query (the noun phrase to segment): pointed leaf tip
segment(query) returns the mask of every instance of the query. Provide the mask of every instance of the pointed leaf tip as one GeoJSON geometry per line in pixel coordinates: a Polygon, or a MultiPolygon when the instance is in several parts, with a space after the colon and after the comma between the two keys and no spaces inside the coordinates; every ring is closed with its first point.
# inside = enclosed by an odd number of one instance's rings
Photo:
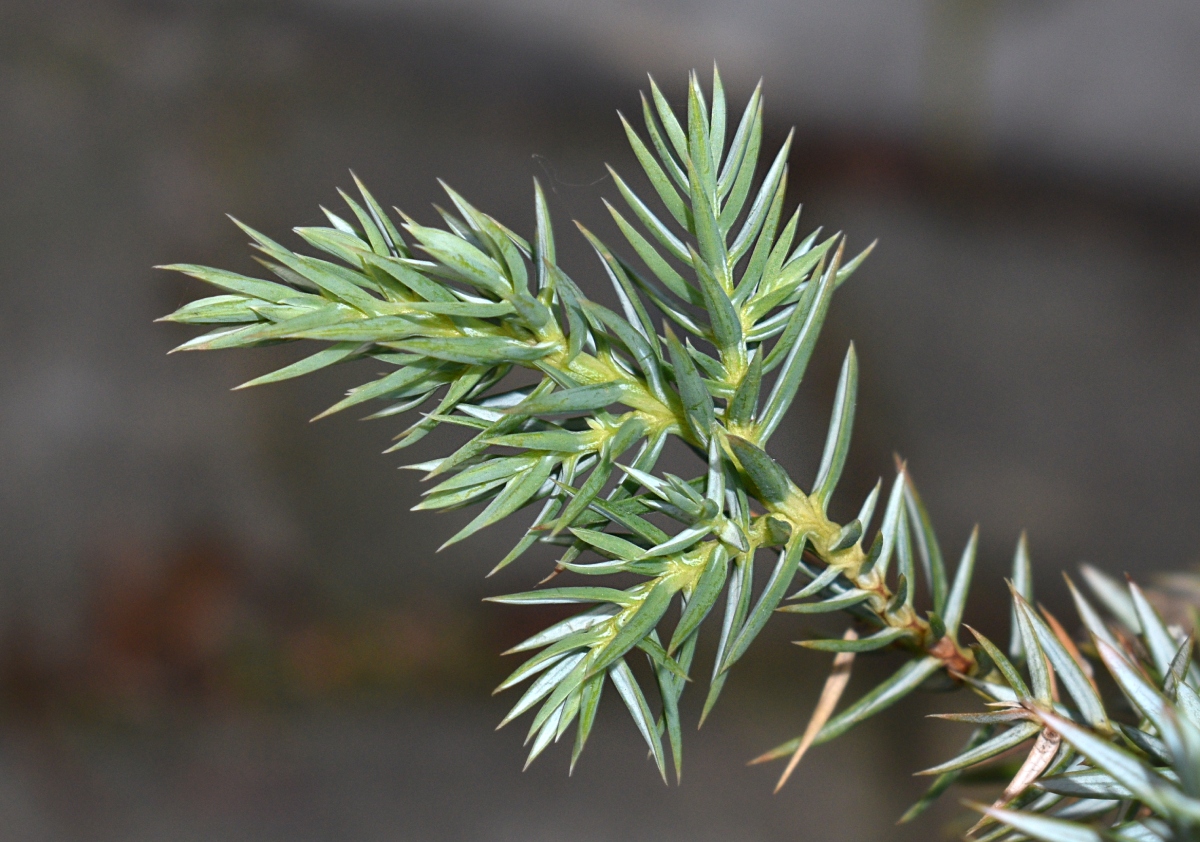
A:
{"type": "MultiPolygon", "coordinates": [[[[849,680],[855,656],[854,651],[845,651],[836,655],[830,672],[806,729],[787,766],[781,775],[774,789],[776,794],[783,788],[817,735],[831,716],[849,680]]],[[[849,642],[855,641],[859,635],[851,628],[844,633],[842,640],[849,642]]]]}

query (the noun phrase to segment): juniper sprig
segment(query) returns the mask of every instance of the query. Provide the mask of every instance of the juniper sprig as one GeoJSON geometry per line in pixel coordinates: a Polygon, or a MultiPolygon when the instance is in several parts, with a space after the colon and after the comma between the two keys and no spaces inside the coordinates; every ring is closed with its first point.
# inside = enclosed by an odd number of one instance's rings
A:
{"type": "Polygon", "coordinates": [[[573,768],[592,730],[603,687],[611,681],[666,779],[666,738],[677,778],[681,768],[680,698],[695,671],[696,642],[710,615],[718,641],[701,720],[710,713],[729,675],[774,612],[847,615],[853,623],[843,636],[802,642],[837,658],[806,732],[758,759],[792,758],[780,786],[808,747],[831,740],[902,698],[940,671],[993,702],[963,754],[937,768],[934,788],[905,818],[920,812],[967,767],[1035,739],[1030,758],[984,820],[1001,822],[988,838],[1102,838],[1051,834],[1064,820],[1116,812],[1125,838],[1160,839],[1200,818],[1193,767],[1178,767],[1175,779],[1157,767],[1197,756],[1193,729],[1200,706],[1190,648],[1154,619],[1140,594],[1089,574],[1129,631],[1114,636],[1079,594],[1075,595],[1100,657],[1143,718],[1137,727],[1113,725],[1078,649],[1053,618],[1030,607],[1028,557],[1022,548],[1014,575],[1015,629],[1007,657],[981,634],[959,641],[978,543],[972,535],[951,578],[925,507],[902,463],[889,487],[878,528],[870,529],[883,487],[878,484],[849,523],[834,522],[827,511],[845,464],[855,413],[858,365],[853,345],[846,351],[817,476],[801,486],[768,454],[768,447],[799,388],[833,297],[872,249],[847,260],[845,237],[798,234],[799,210],[784,217],[790,137],[758,177],[763,128],[761,85],[732,127],[719,74],[714,72],[710,102],[692,73],[685,111],[677,115],[653,80],[642,102],[645,137],[620,118],[660,212],[613,171],[622,207],[605,203],[632,256],[626,257],[580,226],[619,302],[619,312],[592,301],[556,262],[556,236],[545,197],[535,181],[536,226],[528,241],[448,188],[440,227],[427,227],[401,212],[396,222],[357,179],[358,198],[343,193],[348,216],[325,211],[330,226],[294,229],[318,256],[293,251],[243,224],[273,281],[191,264],[167,267],[216,286],[222,293],[184,305],[166,320],[211,328],[176,350],[210,350],[309,340],[324,344],[313,355],[242,385],[276,382],[366,357],[388,372],[351,390],[318,418],[372,401],[383,404],[369,418],[388,418],[422,409],[388,452],[407,447],[444,424],[470,429],[470,441],[446,455],[412,467],[436,482],[416,509],[442,510],[481,505],[479,513],[445,543],[452,544],[530,506],[537,511],[525,535],[493,568],[499,571],[539,542],[563,548],[553,570],[589,577],[635,576],[633,586],[555,584],[492,599],[509,605],[578,604],[584,609],[509,650],[534,653],[497,688],[529,684],[503,722],[531,713],[529,762],[574,726],[573,768]],[[892,676],[835,714],[856,653],[885,648],[906,652],[905,662],[892,676]],[[681,440],[699,458],[695,476],[680,478],[656,467],[669,437],[681,440]],[[650,680],[639,680],[629,666],[639,651],[648,660],[650,680]],[[536,383],[514,387],[508,376],[516,368],[535,373],[536,383]],[[765,586],[754,592],[756,565],[770,567],[765,586]]]}
{"type": "Polygon", "coordinates": [[[987,668],[961,678],[987,702],[988,712],[943,715],[939,718],[974,724],[976,728],[959,756],[918,774],[938,776],[928,792],[900,821],[912,820],[965,772],[1030,748],[993,805],[970,804],[985,815],[966,834],[980,842],[1027,839],[1063,842],[1196,840],[1200,835],[1200,672],[1193,660],[1193,634],[1165,623],[1143,591],[1134,583],[1122,584],[1086,564],[1081,572],[1113,619],[1107,621],[1067,577],[1067,583],[1088,639],[1079,646],[1050,612],[1033,608],[1024,540],[1017,553],[1011,590],[1014,609],[1012,638],[1006,654],[981,633],[971,630],[987,668]],[[1098,682],[1093,659],[1103,664],[1113,684],[1098,682]]]}

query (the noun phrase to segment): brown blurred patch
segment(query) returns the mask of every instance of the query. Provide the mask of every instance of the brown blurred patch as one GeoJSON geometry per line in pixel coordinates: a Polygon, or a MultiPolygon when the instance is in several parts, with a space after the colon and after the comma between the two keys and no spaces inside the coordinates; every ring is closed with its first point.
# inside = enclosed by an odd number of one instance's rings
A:
{"type": "Polygon", "coordinates": [[[283,656],[290,673],[294,691],[306,698],[361,692],[392,694],[416,692],[474,680],[479,658],[493,654],[480,651],[468,624],[446,606],[431,600],[423,600],[418,606],[368,610],[344,620],[302,625],[290,632],[283,641],[283,656]]]}
{"type": "Polygon", "coordinates": [[[192,539],[166,558],[157,561],[122,552],[101,568],[93,586],[82,638],[82,670],[87,689],[102,698],[136,706],[160,704],[175,699],[210,699],[221,684],[222,656],[229,646],[239,605],[245,604],[245,587],[232,546],[217,537],[206,535],[192,539]]]}
{"type": "Polygon", "coordinates": [[[18,616],[6,628],[0,641],[0,695],[5,713],[26,720],[41,720],[49,714],[59,690],[56,672],[51,666],[52,662],[33,626],[25,616],[18,616]]]}
{"type": "Polygon", "coordinates": [[[169,709],[181,707],[234,708],[363,696],[386,699],[412,693],[436,693],[491,678],[485,662],[496,654],[464,611],[426,595],[415,595],[403,605],[335,605],[311,582],[281,575],[266,581],[252,579],[234,543],[204,532],[180,541],[174,548],[155,554],[135,542],[111,545],[101,553],[87,592],[83,622],[67,639],[50,643],[27,618],[16,618],[0,631],[0,705],[11,717],[42,722],[59,716],[116,716],[137,721],[169,709]]]}

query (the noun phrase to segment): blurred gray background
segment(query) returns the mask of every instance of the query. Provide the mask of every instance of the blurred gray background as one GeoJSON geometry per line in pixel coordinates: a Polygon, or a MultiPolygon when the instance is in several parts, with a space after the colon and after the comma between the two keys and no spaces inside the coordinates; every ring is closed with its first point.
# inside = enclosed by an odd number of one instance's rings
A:
{"type": "MultiPolygon", "coordinates": [[[[228,388],[295,358],[294,349],[165,357],[188,332],[151,321],[201,292],[199,286],[150,267],[174,261],[256,269],[228,212],[278,239],[335,205],[353,167],[380,199],[427,219],[439,176],[519,231],[532,227],[532,176],[545,184],[564,239],[572,217],[609,234],[599,199],[616,194],[603,163],[634,171],[614,111],[636,115],[647,70],[678,103],[688,70],[718,63],[737,108],[763,76],[771,145],[797,126],[790,181],[805,223],[881,245],[840,297],[777,455],[801,477],[814,469],[840,358],[853,338],[863,369],[854,453],[834,514],[846,516],[899,453],[908,459],[951,557],[980,522],[983,564],[969,618],[991,634],[1007,635],[1001,582],[1020,529],[1029,529],[1040,598],[1063,609],[1060,571],[1083,561],[1139,575],[1197,564],[1200,523],[1200,6],[1187,2],[928,0],[924,2],[576,0],[6,0],[0,4],[0,320],[6,347],[0,375],[0,824],[13,840],[743,840],[938,839],[962,829],[950,802],[911,828],[892,823],[924,786],[910,776],[965,738],[958,725],[918,723],[920,714],[969,701],[923,696],[810,756],[782,795],[769,795],[778,768],[744,768],[743,761],[802,730],[828,660],[788,645],[804,627],[781,616],[738,669],[709,725],[689,737],[683,786],[663,788],[613,697],[574,777],[566,778],[567,749],[552,750],[522,775],[521,724],[492,733],[512,699],[487,694],[508,667],[497,653],[551,619],[477,601],[539,580],[554,557],[543,551],[486,583],[483,577],[515,524],[433,554],[469,515],[410,515],[420,487],[396,466],[437,451],[436,435],[402,456],[379,456],[398,426],[340,416],[310,426],[305,422],[369,372],[337,369],[263,390],[229,394],[228,388]]],[[[605,282],[577,241],[563,260],[585,287],[605,282]]],[[[864,659],[852,695],[894,666],[886,656],[864,659]]]]}

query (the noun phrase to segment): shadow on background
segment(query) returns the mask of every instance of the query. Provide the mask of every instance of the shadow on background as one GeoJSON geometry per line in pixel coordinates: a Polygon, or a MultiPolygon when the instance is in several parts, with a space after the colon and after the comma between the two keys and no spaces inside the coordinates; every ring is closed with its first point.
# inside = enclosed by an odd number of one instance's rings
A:
{"type": "MultiPolygon", "coordinates": [[[[635,171],[613,110],[637,115],[644,70],[678,100],[687,70],[718,59],[735,103],[765,74],[770,147],[798,125],[790,179],[806,223],[881,246],[842,294],[776,455],[800,477],[813,473],[844,345],[856,341],[863,369],[855,444],[834,515],[848,517],[898,451],[908,458],[952,557],[977,520],[985,537],[972,623],[1003,636],[1007,610],[995,595],[1020,529],[1029,528],[1040,596],[1055,610],[1063,603],[1057,572],[1082,560],[1137,575],[1195,564],[1200,500],[1200,330],[1200,105],[1195,91],[1200,15],[1192,4],[1162,4],[1152,16],[1115,3],[930,0],[926,3],[663,2],[514,0],[234,2],[7,2],[0,11],[0,321],[8,350],[0,374],[0,532],[1,803],[6,839],[928,839],[953,831],[957,808],[948,803],[912,829],[891,824],[923,787],[907,775],[957,746],[958,726],[921,723],[920,714],[970,702],[923,696],[812,755],[780,797],[769,796],[776,769],[743,769],[742,761],[801,730],[827,660],[788,645],[804,628],[781,617],[738,669],[710,724],[688,741],[683,787],[663,788],[613,700],[573,779],[560,748],[521,775],[520,725],[492,734],[511,700],[487,695],[506,670],[496,654],[552,618],[477,603],[483,595],[528,587],[553,563],[547,552],[482,581],[514,523],[434,553],[470,514],[410,515],[420,489],[397,465],[429,457],[443,445],[427,439],[400,459],[378,456],[396,430],[386,421],[305,423],[363,375],[336,369],[268,389],[228,395],[226,389],[296,358],[294,349],[164,357],[188,333],[151,321],[198,293],[198,286],[148,267],[174,261],[256,269],[226,211],[275,237],[320,219],[353,167],[379,197],[428,221],[440,176],[520,232],[532,229],[532,176],[543,181],[566,243],[562,261],[591,290],[604,284],[593,257],[566,233],[571,217],[612,236],[600,199],[615,193],[602,164],[635,171]]],[[[888,670],[887,656],[865,659],[851,692],[888,670]]]]}

